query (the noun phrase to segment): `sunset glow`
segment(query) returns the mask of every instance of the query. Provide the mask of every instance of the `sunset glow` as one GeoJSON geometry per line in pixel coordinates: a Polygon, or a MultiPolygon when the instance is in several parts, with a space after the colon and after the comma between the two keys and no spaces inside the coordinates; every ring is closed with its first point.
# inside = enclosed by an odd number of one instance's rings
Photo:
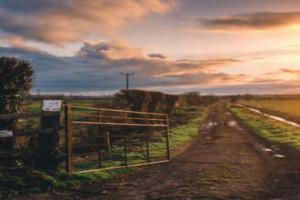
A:
{"type": "Polygon", "coordinates": [[[132,79],[132,86],[141,89],[153,89],[173,93],[179,93],[192,90],[202,93],[227,94],[248,93],[298,93],[300,80],[300,4],[298,0],[255,0],[251,1],[241,0],[119,0],[112,1],[106,0],[83,1],[79,0],[22,0],[0,0],[0,56],[15,56],[32,62],[35,72],[35,83],[33,93],[38,89],[45,93],[92,94],[103,94],[112,93],[124,87],[124,81],[119,72],[135,71],[135,75],[132,79]]]}

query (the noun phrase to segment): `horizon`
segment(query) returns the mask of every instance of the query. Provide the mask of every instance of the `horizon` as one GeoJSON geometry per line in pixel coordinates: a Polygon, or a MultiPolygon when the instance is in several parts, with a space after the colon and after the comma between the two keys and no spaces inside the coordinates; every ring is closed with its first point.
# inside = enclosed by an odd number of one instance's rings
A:
{"type": "Polygon", "coordinates": [[[125,87],[125,77],[119,74],[134,71],[135,75],[130,78],[130,85],[132,89],[153,90],[174,94],[180,94],[191,91],[195,91],[201,94],[225,95],[244,94],[300,94],[300,60],[298,55],[300,51],[300,5],[298,0],[254,0],[250,2],[245,0],[230,0],[226,1],[216,0],[119,0],[115,1],[97,0],[91,2],[76,0],[66,0],[62,1],[52,0],[39,1],[35,0],[24,0],[22,4],[15,0],[1,0],[0,5],[0,56],[11,56],[26,60],[32,63],[35,74],[35,83],[31,93],[39,91],[43,94],[59,94],[110,95],[125,87]]]}

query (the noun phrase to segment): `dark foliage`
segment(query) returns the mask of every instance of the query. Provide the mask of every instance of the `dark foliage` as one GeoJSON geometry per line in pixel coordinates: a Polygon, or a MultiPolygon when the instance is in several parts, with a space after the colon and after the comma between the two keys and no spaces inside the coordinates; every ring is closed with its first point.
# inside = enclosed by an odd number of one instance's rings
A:
{"type": "Polygon", "coordinates": [[[166,94],[159,92],[148,91],[138,90],[121,90],[120,92],[115,95],[114,101],[114,105],[117,107],[128,109],[136,111],[154,112],[167,113],[171,113],[178,99],[178,95],[172,95],[166,94]]]}
{"type": "MultiPolygon", "coordinates": [[[[7,113],[14,113],[19,112],[21,107],[21,103],[23,99],[29,92],[32,86],[33,80],[33,72],[32,67],[29,62],[15,58],[11,57],[0,57],[0,114],[7,113]]],[[[8,121],[0,121],[0,129],[13,128],[11,127],[14,122],[8,121]]]]}

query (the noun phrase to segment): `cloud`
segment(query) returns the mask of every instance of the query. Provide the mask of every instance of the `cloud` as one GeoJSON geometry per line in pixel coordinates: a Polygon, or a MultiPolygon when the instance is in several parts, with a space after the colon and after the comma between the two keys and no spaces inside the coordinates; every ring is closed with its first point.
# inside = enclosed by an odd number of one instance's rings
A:
{"type": "Polygon", "coordinates": [[[240,31],[241,30],[267,30],[279,28],[285,28],[296,25],[300,25],[300,12],[259,12],[255,13],[240,14],[218,18],[206,19],[201,18],[197,20],[204,27],[209,29],[218,30],[240,31]]]}
{"type": "Polygon", "coordinates": [[[108,34],[112,34],[126,25],[133,23],[151,14],[162,14],[167,12],[175,6],[174,0],[95,0],[91,1],[75,0],[66,0],[62,1],[58,0],[22,0],[21,4],[19,0],[2,0],[0,3],[0,30],[8,34],[49,43],[53,43],[57,44],[65,42],[78,42],[91,35],[108,34]]]}
{"type": "Polygon", "coordinates": [[[214,59],[193,60],[187,59],[173,61],[172,66],[166,72],[158,74],[157,76],[160,77],[168,77],[181,76],[185,75],[198,73],[203,72],[210,72],[214,71],[218,69],[224,68],[229,65],[240,61],[236,59],[224,58],[216,58],[214,59]]]}
{"type": "Polygon", "coordinates": [[[293,69],[281,68],[280,71],[285,73],[296,74],[300,74],[300,70],[298,69],[293,69]]]}
{"type": "MultiPolygon", "coordinates": [[[[135,71],[136,75],[131,78],[131,86],[134,88],[158,90],[168,92],[173,92],[178,93],[191,90],[199,91],[203,93],[231,94],[242,93],[291,93],[300,91],[300,80],[294,77],[291,79],[283,79],[273,75],[268,76],[264,75],[253,77],[243,74],[226,73],[222,72],[223,68],[237,61],[229,59],[193,60],[186,59],[184,60],[160,59],[149,56],[147,50],[136,47],[125,42],[112,41],[110,42],[102,42],[94,44],[86,43],[78,51],[74,56],[66,57],[59,57],[40,51],[33,51],[27,48],[7,47],[0,48],[0,56],[13,56],[28,60],[33,64],[35,73],[35,85],[34,90],[39,89],[42,93],[101,94],[114,92],[124,87],[125,79],[120,74],[120,72],[131,71],[135,71]],[[123,55],[123,51],[130,51],[135,52],[128,55],[123,55]],[[122,46],[122,51],[116,50],[118,46],[122,46]],[[113,53],[113,59],[107,51],[113,53]]],[[[295,73],[299,70],[293,70],[284,68],[277,72],[295,73]]]]}
{"type": "Polygon", "coordinates": [[[78,53],[79,56],[84,56],[97,57],[106,58],[112,60],[133,59],[142,59],[147,57],[146,51],[144,49],[135,47],[130,44],[129,43],[124,41],[119,40],[117,41],[108,42],[94,43],[96,44],[89,43],[85,43],[78,53]]]}
{"type": "Polygon", "coordinates": [[[164,59],[168,58],[166,56],[159,53],[156,53],[152,54],[148,54],[148,56],[152,58],[164,59]]]}
{"type": "Polygon", "coordinates": [[[11,37],[6,37],[6,42],[12,47],[26,50],[36,52],[41,51],[40,49],[32,46],[25,41],[22,37],[14,36],[9,36],[11,37]]]}
{"type": "Polygon", "coordinates": [[[213,60],[174,60],[160,54],[154,56],[146,50],[141,48],[136,47],[124,41],[113,41],[109,42],[102,42],[94,44],[86,43],[82,46],[74,56],[66,57],[59,57],[40,51],[34,51],[30,48],[10,47],[4,47],[0,48],[0,56],[13,56],[28,60],[33,64],[35,73],[35,88],[39,88],[41,91],[54,92],[69,92],[110,91],[117,90],[124,87],[124,78],[120,76],[120,72],[131,71],[135,71],[136,75],[132,77],[132,86],[136,88],[140,88],[159,87],[160,89],[181,87],[217,85],[222,84],[222,85],[233,84],[242,80],[247,81],[247,76],[239,74],[230,74],[211,71],[207,69],[219,69],[231,63],[231,60],[223,60],[219,59],[213,60]],[[165,57],[165,59],[160,58],[165,57]]]}

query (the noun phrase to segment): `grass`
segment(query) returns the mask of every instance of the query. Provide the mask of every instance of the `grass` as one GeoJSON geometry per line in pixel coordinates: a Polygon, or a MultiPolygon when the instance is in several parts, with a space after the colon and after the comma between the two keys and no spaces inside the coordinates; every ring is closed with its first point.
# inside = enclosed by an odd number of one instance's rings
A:
{"type": "MultiPolygon", "coordinates": [[[[85,182],[90,182],[101,181],[113,178],[115,175],[127,173],[131,173],[135,171],[133,168],[107,171],[101,171],[89,173],[77,174],[68,174],[65,172],[61,171],[49,173],[23,168],[19,168],[18,172],[14,171],[10,173],[0,169],[0,199],[6,196],[1,196],[1,192],[5,191],[12,195],[17,195],[18,193],[31,192],[38,192],[43,191],[48,188],[69,188],[85,182]]],[[[209,107],[204,108],[183,108],[179,110],[176,117],[181,120],[176,127],[173,125],[170,131],[170,140],[171,148],[174,149],[191,140],[198,134],[199,127],[205,122],[209,112],[209,107]]],[[[161,149],[166,145],[163,143],[154,143],[150,144],[150,148],[156,148],[158,149],[151,152],[151,156],[158,157],[165,155],[165,151],[161,149]]],[[[128,155],[129,157],[139,157],[134,161],[130,163],[133,164],[143,162],[143,155],[133,152],[128,155]]],[[[92,166],[80,166],[84,168],[92,166]]],[[[163,138],[160,139],[163,142],[163,138]]],[[[34,107],[37,108],[36,104],[34,107]]]]}
{"type": "Polygon", "coordinates": [[[108,180],[119,174],[129,173],[133,172],[133,169],[122,169],[110,171],[101,171],[93,173],[77,174],[69,174],[65,172],[60,171],[49,173],[23,168],[18,168],[17,173],[15,169],[12,173],[0,173],[0,180],[3,185],[0,185],[1,190],[4,189],[0,193],[0,199],[12,197],[17,195],[20,193],[26,193],[39,192],[45,190],[49,188],[69,188],[80,184],[86,182],[101,181],[108,180]]]}
{"type": "Polygon", "coordinates": [[[286,145],[295,149],[300,150],[300,129],[272,119],[266,117],[252,112],[244,108],[236,107],[231,107],[231,111],[248,127],[256,134],[263,138],[272,142],[286,145]]]}
{"type": "MultiPolygon", "coordinates": [[[[199,126],[204,123],[209,113],[209,109],[205,108],[198,109],[200,108],[181,108],[179,112],[183,119],[185,117],[186,122],[180,125],[171,128],[169,137],[170,141],[170,146],[171,150],[177,148],[181,145],[191,140],[198,134],[199,126]]],[[[155,142],[149,144],[150,154],[151,160],[160,158],[160,160],[166,158],[166,146],[165,137],[163,137],[164,131],[162,131],[156,139],[155,142]]],[[[145,163],[147,159],[146,152],[138,152],[132,151],[127,153],[128,164],[134,164],[145,163]]],[[[97,167],[98,162],[93,162],[95,163],[83,164],[78,166],[77,170],[89,169],[97,167]]],[[[120,161],[108,161],[103,164],[106,167],[120,166],[124,165],[124,162],[120,161]]],[[[122,159],[122,147],[116,147],[111,150],[115,152],[116,159],[122,159]]]]}

